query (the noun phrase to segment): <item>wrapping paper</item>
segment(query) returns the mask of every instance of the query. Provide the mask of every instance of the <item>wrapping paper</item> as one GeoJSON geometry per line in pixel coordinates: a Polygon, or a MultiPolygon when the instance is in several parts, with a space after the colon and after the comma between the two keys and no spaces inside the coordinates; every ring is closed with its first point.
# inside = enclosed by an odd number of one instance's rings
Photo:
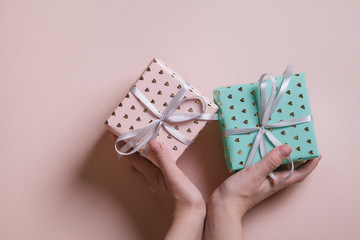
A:
{"type": "MultiPolygon", "coordinates": [[[[259,94],[258,90],[259,82],[255,83],[216,88],[213,92],[215,103],[219,106],[218,116],[221,130],[244,127],[259,127],[259,94]]],[[[293,150],[291,156],[294,162],[305,161],[319,156],[313,122],[308,122],[280,128],[268,129],[281,143],[290,145],[293,150]]],[[[305,74],[291,74],[290,82],[286,92],[282,98],[278,106],[268,122],[269,124],[287,120],[297,117],[311,115],[311,111],[305,79],[305,74]]],[[[222,136],[225,159],[230,172],[237,171],[243,169],[255,138],[256,132],[242,134],[222,136]]],[[[261,158],[260,153],[258,148],[252,164],[258,162],[261,158]]],[[[266,138],[266,143],[267,151],[270,151],[275,146],[266,138]]],[[[276,77],[277,92],[282,82],[283,77],[276,77]]],[[[270,84],[267,84],[267,89],[270,93],[270,84]]],[[[286,159],[282,164],[289,163],[286,159]]]]}
{"type": "MultiPolygon", "coordinates": [[[[137,79],[134,84],[153,105],[162,113],[176,93],[186,81],[170,67],[158,58],[154,58],[137,79]]],[[[155,118],[131,92],[128,92],[105,122],[106,127],[117,136],[129,131],[145,127],[151,123],[155,118]]],[[[157,139],[164,143],[170,151],[173,158],[177,160],[184,151],[186,150],[187,146],[175,138],[161,127],[157,139]]],[[[185,136],[191,139],[195,139],[199,132],[203,129],[207,122],[200,120],[192,120],[180,123],[173,124],[174,128],[179,131],[185,136]]],[[[183,113],[192,112],[194,113],[201,112],[201,103],[197,100],[189,100],[182,103],[174,113],[183,113]]],[[[207,98],[201,94],[198,90],[191,86],[185,95],[187,97],[198,95],[202,96],[206,103],[206,113],[216,113],[218,109],[216,105],[207,98]]],[[[153,157],[150,152],[146,157],[151,160],[153,157]]]]}

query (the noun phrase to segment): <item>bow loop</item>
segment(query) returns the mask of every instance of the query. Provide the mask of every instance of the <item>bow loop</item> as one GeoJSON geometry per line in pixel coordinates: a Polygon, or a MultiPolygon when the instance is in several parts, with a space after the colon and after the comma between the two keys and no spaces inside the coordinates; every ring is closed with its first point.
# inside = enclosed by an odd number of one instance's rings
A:
{"type": "Polygon", "coordinates": [[[182,103],[184,100],[182,99],[187,89],[189,88],[190,84],[189,82],[185,82],[182,87],[178,90],[177,95],[176,93],[173,99],[172,99],[167,107],[163,112],[163,114],[165,118],[166,119],[172,115],[175,111],[182,103]]]}
{"type": "Polygon", "coordinates": [[[266,73],[262,75],[261,75],[258,81],[259,81],[260,104],[259,107],[259,116],[260,122],[262,126],[265,126],[267,122],[271,115],[270,111],[271,111],[275,99],[276,91],[276,82],[275,78],[272,74],[266,73]],[[267,99],[267,83],[265,79],[263,79],[267,76],[269,76],[271,81],[271,91],[270,96],[268,102],[267,99]]]}
{"type": "MultiPolygon", "coordinates": [[[[182,122],[192,120],[199,118],[201,118],[204,113],[205,115],[206,109],[206,105],[205,100],[200,96],[199,95],[195,96],[185,97],[178,101],[172,112],[167,112],[166,119],[167,120],[170,122],[182,122]],[[179,106],[183,103],[190,100],[195,100],[193,99],[198,100],[201,105],[201,112],[197,113],[174,113],[178,106],[179,106]]],[[[166,110],[165,108],[165,110],[164,113],[166,110]]]]}
{"type": "Polygon", "coordinates": [[[121,134],[117,139],[115,145],[115,149],[119,156],[132,154],[142,149],[145,150],[141,153],[146,156],[148,151],[147,144],[158,136],[159,131],[163,127],[170,134],[178,140],[188,146],[194,141],[188,138],[182,134],[167,122],[183,122],[195,119],[202,120],[217,120],[217,114],[209,114],[205,113],[206,109],[206,104],[204,99],[199,95],[188,97],[184,97],[185,92],[190,88],[190,82],[184,82],[178,91],[165,109],[162,114],[155,107],[142,93],[134,84],[130,89],[130,92],[157,118],[151,123],[148,126],[121,134]],[[202,109],[200,113],[174,113],[178,106],[180,106],[183,102],[192,99],[197,99],[201,102],[202,109]],[[130,139],[121,149],[118,149],[117,144],[118,142],[130,139]]]}

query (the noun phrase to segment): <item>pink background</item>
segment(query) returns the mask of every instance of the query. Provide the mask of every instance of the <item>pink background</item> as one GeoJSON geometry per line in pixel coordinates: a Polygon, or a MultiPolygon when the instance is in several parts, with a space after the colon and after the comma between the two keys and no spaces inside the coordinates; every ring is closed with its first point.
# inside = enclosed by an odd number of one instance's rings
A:
{"type": "MultiPolygon", "coordinates": [[[[260,74],[267,71],[280,75],[288,62],[294,64],[296,72],[305,72],[320,151],[324,157],[318,168],[307,180],[268,199],[249,212],[244,220],[245,238],[250,239],[352,239],[359,239],[360,203],[358,140],[360,131],[357,122],[360,104],[358,70],[360,56],[359,1],[241,1],[110,1],[88,0],[38,1],[1,0],[0,5],[0,155],[0,239],[22,240],[35,239],[162,239],[169,225],[169,218],[156,196],[152,194],[147,185],[132,177],[125,161],[116,161],[112,140],[103,123],[121,98],[152,57],[157,56],[194,84],[200,91],[210,97],[213,89],[219,86],[256,81],[260,74]]],[[[221,141],[217,123],[210,123],[191,147],[179,160],[179,166],[200,189],[206,199],[211,193],[228,175],[223,157],[221,141]]]]}

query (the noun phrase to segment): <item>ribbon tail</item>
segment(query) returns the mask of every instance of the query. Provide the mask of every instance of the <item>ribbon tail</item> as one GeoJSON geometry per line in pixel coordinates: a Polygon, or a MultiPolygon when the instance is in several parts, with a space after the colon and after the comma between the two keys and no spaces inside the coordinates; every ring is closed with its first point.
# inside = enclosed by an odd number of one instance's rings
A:
{"type": "Polygon", "coordinates": [[[166,130],[167,131],[173,136],[181,142],[187,145],[188,146],[190,146],[193,142],[194,141],[190,139],[185,136],[179,132],[171,126],[165,123],[164,125],[163,125],[166,130]]]}
{"type": "Polygon", "coordinates": [[[119,136],[115,144],[115,148],[116,152],[120,155],[129,155],[134,153],[141,149],[144,145],[148,142],[152,135],[150,134],[153,129],[156,125],[159,125],[159,120],[156,121],[144,128],[125,133],[119,136]],[[134,134],[137,134],[129,141],[119,150],[116,144],[120,141],[130,138],[131,137],[124,138],[124,136],[128,135],[130,136],[134,134]],[[131,151],[129,152],[125,152],[132,148],[135,148],[131,151]],[[139,144],[137,143],[141,141],[139,144]],[[146,137],[144,136],[149,135],[146,137]],[[147,142],[144,141],[147,140],[147,142]]]}
{"type": "Polygon", "coordinates": [[[149,134],[144,138],[142,140],[138,138],[133,140],[137,140],[135,141],[126,143],[120,150],[121,151],[117,151],[119,154],[124,155],[130,155],[138,151],[148,144],[148,142],[150,142],[151,137],[152,139],[153,133],[156,131],[153,131],[152,134],[149,134]],[[131,148],[132,148],[134,149],[129,152],[125,152],[131,148]],[[139,142],[136,146],[136,143],[135,142],[139,142]]]}
{"type": "Polygon", "coordinates": [[[258,131],[258,132],[255,138],[254,143],[249,154],[245,164],[245,167],[247,167],[251,165],[254,158],[257,150],[259,146],[262,136],[263,138],[263,133],[262,131],[258,131]]]}
{"type": "Polygon", "coordinates": [[[128,132],[124,133],[118,136],[118,137],[115,143],[115,149],[118,154],[117,159],[120,159],[123,154],[120,154],[119,151],[121,152],[125,152],[129,150],[131,147],[131,143],[127,143],[119,150],[117,146],[118,142],[132,138],[133,138],[139,134],[145,129],[143,128],[139,129],[138,129],[128,132]]]}
{"type": "Polygon", "coordinates": [[[156,128],[152,134],[151,133],[151,138],[147,141],[145,145],[146,145],[146,146],[142,152],[141,155],[145,156],[145,158],[148,154],[149,150],[149,148],[147,144],[148,143],[155,139],[157,137],[159,132],[162,125],[163,124],[158,124],[156,128]]]}
{"type": "Polygon", "coordinates": [[[120,135],[118,137],[116,141],[116,143],[120,141],[128,139],[133,137],[140,133],[144,128],[140,128],[142,129],[138,129],[127,132],[120,135]]]}
{"type": "Polygon", "coordinates": [[[263,158],[266,154],[267,153],[266,146],[265,137],[262,137],[260,140],[260,150],[261,158],[263,158]]]}

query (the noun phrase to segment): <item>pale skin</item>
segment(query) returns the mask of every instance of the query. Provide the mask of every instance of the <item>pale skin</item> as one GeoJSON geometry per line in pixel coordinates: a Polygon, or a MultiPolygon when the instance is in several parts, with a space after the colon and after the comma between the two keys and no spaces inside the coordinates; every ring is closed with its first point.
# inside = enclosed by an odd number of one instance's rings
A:
{"type": "MultiPolygon", "coordinates": [[[[172,216],[172,223],[164,239],[169,240],[185,239],[189,240],[202,239],[243,239],[242,219],[246,212],[254,206],[276,192],[282,189],[302,181],[315,169],[321,159],[321,156],[317,158],[310,160],[296,168],[293,175],[290,179],[283,181],[274,180],[269,177],[269,173],[277,169],[291,152],[291,147],[284,145],[277,147],[272,150],[259,162],[232,175],[223,182],[212,194],[206,203],[201,193],[179,168],[176,163],[171,157],[170,153],[164,144],[156,140],[149,143],[150,150],[154,153],[156,166],[150,161],[135,154],[127,157],[134,170],[133,173],[148,182],[154,191],[162,201],[172,216]]],[[[289,170],[286,170],[274,173],[279,178],[285,177],[289,170]]]]}

